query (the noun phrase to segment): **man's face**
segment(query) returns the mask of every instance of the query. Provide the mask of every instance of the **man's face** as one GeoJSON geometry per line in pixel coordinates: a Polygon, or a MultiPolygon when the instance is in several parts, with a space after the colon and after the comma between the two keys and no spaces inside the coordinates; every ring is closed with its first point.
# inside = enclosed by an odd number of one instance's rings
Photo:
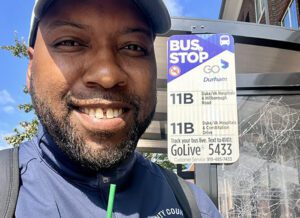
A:
{"type": "Polygon", "coordinates": [[[30,60],[27,82],[37,114],[43,124],[62,150],[72,159],[78,162],[83,166],[95,170],[112,167],[132,154],[138,139],[150,123],[154,113],[156,102],[156,67],[153,44],[153,32],[143,16],[130,0],[62,0],[54,2],[40,22],[34,49],[29,48],[30,60]]]}

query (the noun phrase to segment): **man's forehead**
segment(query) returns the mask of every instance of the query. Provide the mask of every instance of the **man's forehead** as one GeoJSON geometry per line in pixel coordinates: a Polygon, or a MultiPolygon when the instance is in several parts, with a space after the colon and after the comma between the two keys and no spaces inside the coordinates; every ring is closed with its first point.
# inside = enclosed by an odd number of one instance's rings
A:
{"type": "MultiPolygon", "coordinates": [[[[87,4],[96,4],[98,9],[101,9],[101,6],[107,6],[111,7],[120,8],[124,7],[128,8],[127,13],[124,9],[124,17],[128,13],[137,13],[136,20],[140,20],[143,17],[146,23],[150,24],[153,29],[154,34],[166,32],[170,27],[171,23],[169,14],[162,0],[102,0],[84,0],[86,1],[78,0],[36,0],[36,3],[33,12],[32,22],[31,27],[29,39],[29,44],[32,48],[35,42],[36,34],[39,23],[45,14],[52,8],[54,12],[63,11],[65,17],[73,11],[71,10],[75,10],[76,6],[80,5],[82,11],[87,4]]],[[[89,12],[87,10],[84,14],[84,16],[89,16],[89,12]]],[[[119,14],[123,12],[118,11],[119,14]]],[[[104,11],[105,7],[103,7],[104,11]]]]}
{"type": "MultiPolygon", "coordinates": [[[[45,34],[47,35],[57,29],[67,27],[71,28],[74,30],[79,30],[83,31],[87,33],[91,33],[95,31],[91,25],[89,24],[87,25],[77,20],[76,21],[61,19],[63,20],[57,19],[53,19],[55,20],[49,20],[49,22],[41,22],[40,27],[40,28],[43,33],[41,34],[45,34]]],[[[119,26],[117,30],[113,29],[111,32],[114,36],[120,35],[124,35],[136,33],[143,34],[143,37],[148,37],[152,40],[154,40],[155,36],[150,28],[146,25],[133,25],[131,26],[129,25],[125,25],[121,27],[119,26]]],[[[100,29],[98,28],[96,27],[96,29],[100,29]]]]}

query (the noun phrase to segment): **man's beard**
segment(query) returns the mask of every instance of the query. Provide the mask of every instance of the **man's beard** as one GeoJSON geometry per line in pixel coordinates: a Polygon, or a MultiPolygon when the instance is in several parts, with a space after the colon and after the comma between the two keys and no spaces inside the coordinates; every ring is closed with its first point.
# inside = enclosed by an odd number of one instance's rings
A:
{"type": "MultiPolygon", "coordinates": [[[[139,139],[151,122],[155,111],[155,103],[153,108],[143,121],[138,121],[138,117],[140,109],[140,100],[138,96],[132,95],[125,95],[118,92],[117,94],[101,93],[102,92],[97,93],[97,98],[113,101],[119,101],[129,103],[134,109],[134,122],[127,134],[127,138],[117,145],[109,146],[104,145],[102,149],[93,149],[85,144],[83,136],[80,135],[77,130],[71,123],[70,116],[73,109],[70,105],[71,94],[67,94],[61,101],[65,102],[66,112],[60,117],[55,116],[55,112],[44,99],[39,97],[36,92],[33,79],[31,79],[31,87],[30,92],[34,108],[40,121],[45,128],[59,147],[70,159],[74,161],[82,167],[89,170],[96,171],[115,167],[132,155],[137,145],[139,139]]],[[[109,132],[93,133],[92,135],[101,142],[101,139],[109,140],[109,137],[115,133],[109,132]]],[[[90,97],[76,95],[76,98],[83,99],[90,99],[90,97]]],[[[92,97],[96,97],[94,93],[92,97]]]]}

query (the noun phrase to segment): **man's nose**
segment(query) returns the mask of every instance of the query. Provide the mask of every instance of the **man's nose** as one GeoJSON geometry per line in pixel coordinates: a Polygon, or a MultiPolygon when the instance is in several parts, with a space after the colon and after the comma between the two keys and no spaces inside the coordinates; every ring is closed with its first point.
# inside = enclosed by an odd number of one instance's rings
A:
{"type": "Polygon", "coordinates": [[[89,67],[84,74],[82,78],[84,83],[86,87],[92,88],[97,87],[101,87],[105,89],[108,89],[119,86],[126,86],[127,84],[128,77],[127,73],[123,70],[114,54],[112,52],[108,52],[92,57],[91,63],[89,67]]]}

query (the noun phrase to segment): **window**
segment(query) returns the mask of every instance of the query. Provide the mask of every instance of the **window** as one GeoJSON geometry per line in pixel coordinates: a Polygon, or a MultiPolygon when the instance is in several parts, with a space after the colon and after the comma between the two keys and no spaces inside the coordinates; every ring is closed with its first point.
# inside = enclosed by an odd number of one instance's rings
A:
{"type": "Polygon", "coordinates": [[[259,23],[261,19],[265,9],[264,0],[255,0],[256,17],[256,22],[259,23]]]}
{"type": "Polygon", "coordinates": [[[300,102],[300,95],[275,95],[273,96],[238,96],[240,144],[240,157],[238,161],[233,164],[222,165],[218,165],[218,190],[219,194],[218,199],[220,210],[223,215],[230,218],[237,217],[300,217],[300,134],[300,102]]]}
{"type": "Polygon", "coordinates": [[[297,12],[296,1],[294,0],[292,0],[289,6],[286,11],[285,15],[283,17],[281,22],[283,26],[288,28],[297,29],[299,28],[298,23],[298,17],[297,12]]]}

